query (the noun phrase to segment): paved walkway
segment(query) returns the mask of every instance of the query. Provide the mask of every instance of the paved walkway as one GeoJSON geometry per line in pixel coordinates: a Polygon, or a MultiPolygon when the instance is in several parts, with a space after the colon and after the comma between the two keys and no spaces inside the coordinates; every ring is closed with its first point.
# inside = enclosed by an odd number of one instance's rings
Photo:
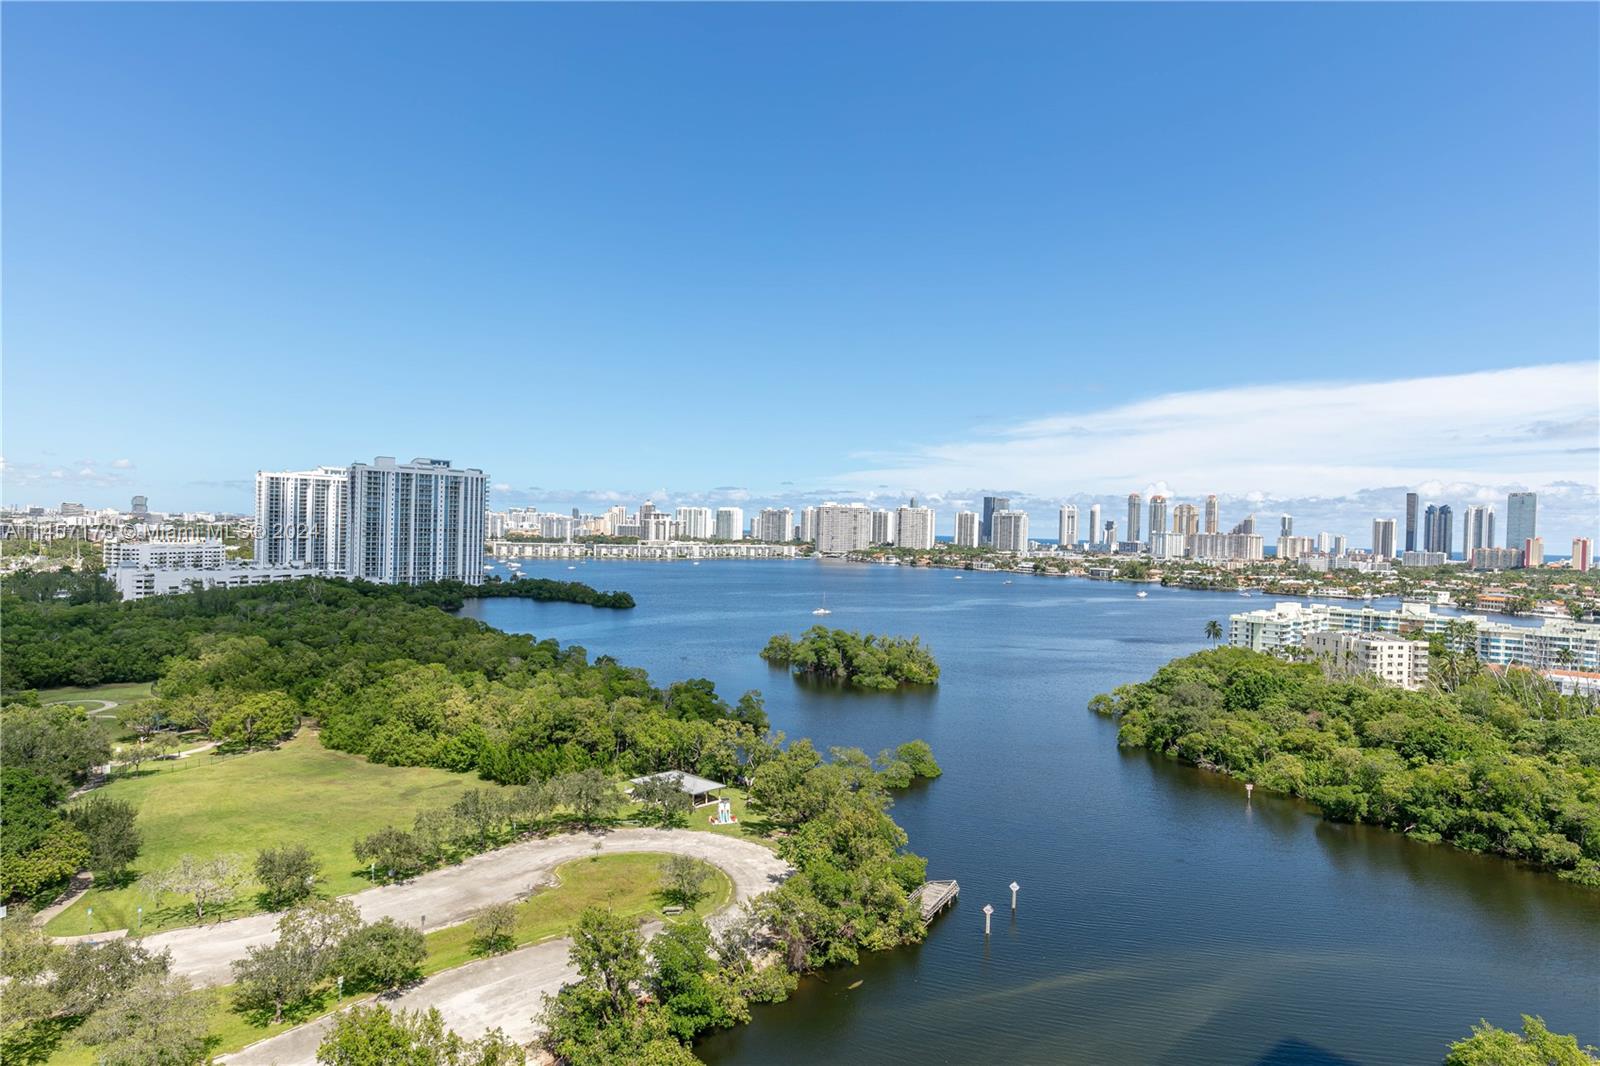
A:
{"type": "MultiPolygon", "coordinates": [[[[527,1044],[539,1034],[535,1020],[545,994],[552,994],[577,976],[568,959],[571,941],[563,938],[527,946],[497,957],[477,961],[436,974],[411,989],[382,1001],[392,1009],[421,1010],[438,1007],[448,1028],[471,1040],[498,1026],[515,1042],[527,1044]]],[[[730,916],[734,907],[773,887],[789,870],[771,851],[749,842],[712,834],[683,830],[661,831],[628,829],[602,835],[571,835],[505,848],[495,856],[524,849],[540,849],[541,855],[521,854],[506,860],[512,877],[521,878],[538,869],[547,872],[568,859],[593,854],[595,839],[603,840],[602,852],[663,852],[695,855],[722,868],[734,883],[735,899],[712,919],[713,926],[730,916]]],[[[333,1025],[335,1015],[329,1015],[217,1059],[229,1066],[313,1066],[319,1044],[333,1025]]],[[[644,927],[647,938],[659,930],[659,922],[644,927]]],[[[362,905],[363,917],[374,917],[362,905]]]]}
{"type": "MultiPolygon", "coordinates": [[[[553,880],[553,870],[564,862],[597,854],[652,852],[690,855],[718,866],[733,880],[736,903],[742,903],[772,887],[788,873],[788,866],[770,850],[754,843],[709,832],[628,828],[609,832],[577,833],[527,841],[476,856],[458,865],[424,874],[407,882],[370,889],[348,897],[366,922],[386,917],[430,931],[467,921],[483,905],[516,899],[553,880]]],[[[275,940],[276,914],[260,914],[228,921],[152,935],[143,939],[150,951],[172,950],[174,971],[200,984],[217,985],[231,982],[230,961],[244,957],[247,947],[275,940]]]]}

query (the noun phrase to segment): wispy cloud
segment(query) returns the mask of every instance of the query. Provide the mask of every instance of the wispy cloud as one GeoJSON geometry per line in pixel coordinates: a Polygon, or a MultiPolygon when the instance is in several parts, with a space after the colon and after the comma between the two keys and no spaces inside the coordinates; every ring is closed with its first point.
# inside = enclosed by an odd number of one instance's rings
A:
{"type": "Polygon", "coordinates": [[[935,443],[909,452],[863,456],[860,469],[836,472],[826,480],[864,490],[890,484],[909,489],[949,491],[959,486],[1006,487],[1035,498],[1124,493],[1163,484],[1177,496],[1208,493],[1279,498],[1349,496],[1374,487],[1428,482],[1541,486],[1566,481],[1590,485],[1596,476],[1590,449],[1597,443],[1600,369],[1595,363],[1565,363],[1486,372],[1384,381],[1269,385],[1168,394],[1114,407],[991,427],[969,439],[935,443]]]}

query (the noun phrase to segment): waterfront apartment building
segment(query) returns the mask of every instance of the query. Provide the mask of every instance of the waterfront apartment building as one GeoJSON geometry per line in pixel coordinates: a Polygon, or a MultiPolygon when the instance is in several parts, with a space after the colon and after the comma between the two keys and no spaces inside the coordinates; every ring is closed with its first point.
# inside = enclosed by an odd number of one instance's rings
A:
{"type": "Polygon", "coordinates": [[[1087,540],[1092,544],[1105,542],[1096,539],[1101,536],[1103,528],[1102,516],[1103,512],[1100,504],[1096,503],[1089,508],[1089,519],[1087,533],[1087,540]]]}
{"type": "Polygon", "coordinates": [[[872,513],[866,506],[860,503],[842,504],[827,502],[817,508],[817,530],[816,545],[819,555],[839,555],[864,550],[870,546],[872,531],[872,513]]]}
{"type": "Polygon", "coordinates": [[[1537,536],[1536,519],[1537,497],[1535,492],[1516,492],[1508,495],[1506,514],[1506,547],[1523,548],[1527,542],[1537,536]]]}
{"type": "Polygon", "coordinates": [[[1069,504],[1062,506],[1059,511],[1058,534],[1058,545],[1064,548],[1074,546],[1078,541],[1078,522],[1079,516],[1076,506],[1069,504]]]}
{"type": "Polygon", "coordinates": [[[487,477],[481,470],[453,468],[448,460],[418,458],[407,464],[398,464],[393,457],[380,456],[371,463],[353,463],[349,468],[349,521],[346,571],[350,577],[386,584],[413,584],[450,579],[474,585],[482,583],[485,510],[487,502],[487,477]]]}
{"type": "Polygon", "coordinates": [[[1371,550],[1374,556],[1385,559],[1392,559],[1396,554],[1396,521],[1392,518],[1373,520],[1371,550]]]}
{"type": "Polygon", "coordinates": [[[1544,549],[1542,537],[1532,537],[1523,542],[1522,554],[1524,567],[1539,567],[1543,565],[1544,559],[1544,549]]]}
{"type": "Polygon", "coordinates": [[[329,466],[307,471],[289,472],[257,471],[255,489],[256,524],[253,560],[267,566],[308,566],[343,572],[348,566],[350,467],[329,466]]]}
{"type": "Polygon", "coordinates": [[[794,511],[789,508],[763,508],[756,517],[754,531],[754,540],[784,544],[792,539],[794,531],[794,511]]]}
{"type": "Polygon", "coordinates": [[[999,551],[1022,553],[1028,551],[1028,513],[1020,510],[1001,510],[993,514],[993,547],[999,551]]]}
{"type": "Polygon", "coordinates": [[[149,541],[107,541],[102,544],[103,560],[108,576],[118,569],[217,569],[227,564],[225,544],[219,539],[195,539],[191,540],[149,541]]]}
{"type": "Polygon", "coordinates": [[[1310,633],[1304,645],[1337,676],[1364,674],[1375,676],[1386,683],[1410,690],[1421,689],[1427,681],[1429,652],[1427,643],[1386,634],[1368,634],[1322,631],[1310,633]]]}
{"type": "Polygon", "coordinates": [[[872,515],[872,542],[874,546],[895,544],[897,529],[896,512],[886,509],[875,509],[872,515]]]}
{"type": "Polygon", "coordinates": [[[714,539],[725,541],[735,541],[742,540],[744,536],[745,521],[743,509],[736,507],[719,507],[715,512],[713,533],[714,539]]]}
{"type": "Polygon", "coordinates": [[[1213,494],[1207,496],[1204,507],[1204,525],[1203,532],[1210,534],[1218,533],[1220,528],[1219,506],[1217,497],[1213,494]]]}
{"type": "Polygon", "coordinates": [[[1422,604],[1403,603],[1398,610],[1281,601],[1270,608],[1231,615],[1228,630],[1229,645],[1267,652],[1304,644],[1309,635],[1321,632],[1406,635],[1414,633],[1437,634],[1472,645],[1481,662],[1502,666],[1516,664],[1539,670],[1566,668],[1588,671],[1600,670],[1600,624],[1578,622],[1567,619],[1547,619],[1535,626],[1490,621],[1486,615],[1438,615],[1422,604]]]}
{"type": "Polygon", "coordinates": [[[1408,551],[1418,550],[1417,536],[1420,507],[1420,498],[1418,493],[1408,492],[1405,497],[1405,524],[1403,549],[1408,551]]]}
{"type": "Polygon", "coordinates": [[[1593,567],[1593,539],[1586,537],[1578,537],[1573,539],[1571,547],[1570,568],[1579,572],[1586,572],[1593,567]]]}
{"type": "Polygon", "coordinates": [[[1140,493],[1135,492],[1129,494],[1127,498],[1127,522],[1124,532],[1126,540],[1130,542],[1138,542],[1142,541],[1141,530],[1141,522],[1142,498],[1140,493]]]}
{"type": "Polygon", "coordinates": [[[1181,503],[1174,506],[1172,521],[1172,531],[1190,537],[1200,532],[1198,510],[1193,504],[1181,503]]]}
{"type": "Polygon", "coordinates": [[[1478,548],[1490,548],[1494,546],[1494,530],[1495,518],[1493,506],[1471,505],[1466,508],[1463,517],[1463,558],[1470,561],[1478,548]]]}
{"type": "Polygon", "coordinates": [[[982,500],[982,517],[980,533],[984,544],[993,544],[993,517],[996,512],[1010,509],[1010,499],[1006,497],[992,496],[985,496],[982,500]]]}
{"type": "Polygon", "coordinates": [[[1279,537],[1281,538],[1293,536],[1293,517],[1286,513],[1280,515],[1280,522],[1279,537]]]}
{"type": "Polygon", "coordinates": [[[714,527],[713,513],[709,507],[690,506],[677,508],[674,513],[674,521],[677,538],[688,540],[710,540],[714,527]]]}
{"type": "Polygon", "coordinates": [[[1201,533],[1190,539],[1190,553],[1195,560],[1216,562],[1239,561],[1258,561],[1264,559],[1264,539],[1259,533],[1237,533],[1220,534],[1201,533]]]}
{"type": "Polygon", "coordinates": [[[981,516],[975,511],[958,511],[955,516],[954,542],[957,547],[978,547],[981,542],[981,516]]]}
{"type": "Polygon", "coordinates": [[[927,507],[918,507],[913,499],[910,505],[899,507],[895,515],[895,543],[898,547],[927,550],[933,548],[935,543],[935,511],[927,507]]]}
{"type": "Polygon", "coordinates": [[[1453,543],[1452,530],[1453,519],[1451,506],[1447,505],[1429,505],[1424,514],[1424,551],[1442,553],[1448,558],[1453,543]]]}
{"type": "Polygon", "coordinates": [[[1417,567],[1428,568],[1444,566],[1449,558],[1444,552],[1430,551],[1404,551],[1400,558],[1400,565],[1404,567],[1413,568],[1417,567]]]}
{"type": "Polygon", "coordinates": [[[641,513],[639,523],[641,541],[648,543],[665,543],[674,540],[676,523],[672,515],[652,510],[647,513],[641,513]]]}

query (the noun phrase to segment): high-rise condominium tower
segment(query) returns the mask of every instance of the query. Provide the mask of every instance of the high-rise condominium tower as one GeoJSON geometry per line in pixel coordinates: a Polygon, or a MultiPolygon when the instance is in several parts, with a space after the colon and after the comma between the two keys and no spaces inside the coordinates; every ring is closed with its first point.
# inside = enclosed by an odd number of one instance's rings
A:
{"type": "Polygon", "coordinates": [[[787,542],[792,539],[794,531],[794,511],[788,508],[764,508],[757,514],[755,536],[757,540],[769,542],[787,542]]]}
{"type": "Polygon", "coordinates": [[[481,470],[453,468],[448,460],[420,458],[401,465],[391,457],[378,457],[371,464],[355,463],[349,467],[349,511],[347,569],[349,576],[380,583],[412,584],[450,579],[476,585],[482,582],[484,517],[487,501],[487,477],[481,470]]]}
{"type": "Polygon", "coordinates": [[[896,522],[895,543],[898,547],[927,550],[932,549],[935,543],[935,511],[930,508],[917,506],[914,498],[908,506],[901,506],[896,513],[896,522]]]}
{"type": "Polygon", "coordinates": [[[1506,515],[1506,546],[1522,549],[1527,541],[1537,537],[1536,517],[1537,497],[1535,492],[1515,492],[1508,495],[1506,515]]]}
{"type": "Polygon", "coordinates": [[[1495,514],[1492,506],[1475,505],[1467,507],[1464,513],[1463,530],[1463,558],[1470,563],[1473,551],[1479,548],[1490,548],[1494,546],[1494,536],[1495,514]]]}
{"type": "Polygon", "coordinates": [[[1407,492],[1405,499],[1405,531],[1404,550],[1413,551],[1417,549],[1417,538],[1420,502],[1420,496],[1414,492],[1407,492]]]}
{"type": "Polygon", "coordinates": [[[1203,531],[1207,533],[1219,533],[1220,526],[1219,507],[1217,498],[1214,494],[1207,496],[1204,508],[1204,526],[1203,531]]]}
{"type": "Polygon", "coordinates": [[[819,553],[834,555],[863,550],[870,546],[872,530],[872,512],[865,505],[858,503],[847,505],[829,502],[817,508],[817,530],[816,545],[819,553]]]}
{"type": "Polygon", "coordinates": [[[1141,510],[1142,498],[1140,494],[1136,492],[1128,494],[1127,503],[1127,522],[1124,535],[1128,542],[1139,542],[1141,538],[1141,510]]]}
{"type": "Polygon", "coordinates": [[[266,566],[307,566],[341,573],[347,570],[350,468],[329,466],[310,471],[282,472],[257,471],[256,482],[254,562],[266,566]]]}
{"type": "Polygon", "coordinates": [[[1375,557],[1388,559],[1395,557],[1396,537],[1396,519],[1389,518],[1374,520],[1372,530],[1372,552],[1375,557]]]}
{"type": "Polygon", "coordinates": [[[1172,531],[1188,537],[1192,537],[1199,532],[1199,514],[1197,509],[1193,504],[1179,503],[1173,509],[1173,520],[1172,531]]]}
{"type": "Polygon", "coordinates": [[[991,496],[984,496],[982,503],[982,518],[980,532],[984,544],[992,543],[993,531],[992,527],[993,515],[998,511],[1010,509],[1010,499],[1005,497],[991,496]]]}
{"type": "Polygon", "coordinates": [[[1001,510],[993,514],[993,545],[996,550],[1011,552],[1025,552],[1028,546],[1028,514],[1024,511],[1001,510]]]}
{"type": "Polygon", "coordinates": [[[977,512],[969,511],[959,511],[955,517],[955,544],[959,547],[976,547],[980,545],[981,531],[981,517],[977,512]]]}
{"type": "Polygon", "coordinates": [[[1164,495],[1156,494],[1151,497],[1149,503],[1149,518],[1148,533],[1152,535],[1167,531],[1167,500],[1164,495]]]}
{"type": "Polygon", "coordinates": [[[1060,546],[1065,547],[1075,545],[1078,540],[1078,511],[1075,505],[1068,504],[1061,507],[1059,513],[1058,542],[1060,546]]]}
{"type": "Polygon", "coordinates": [[[1103,528],[1102,519],[1103,510],[1099,503],[1095,503],[1089,508],[1088,539],[1091,543],[1104,543],[1096,539],[1101,536],[1103,528]]]}
{"type": "Polygon", "coordinates": [[[734,507],[721,507],[715,511],[713,535],[716,540],[735,541],[742,540],[744,535],[744,513],[742,508],[734,507]]]}

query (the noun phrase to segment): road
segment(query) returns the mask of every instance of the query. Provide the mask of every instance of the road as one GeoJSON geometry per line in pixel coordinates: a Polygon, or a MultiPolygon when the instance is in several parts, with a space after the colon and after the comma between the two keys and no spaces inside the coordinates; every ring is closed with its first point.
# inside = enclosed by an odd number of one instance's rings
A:
{"type": "MultiPolygon", "coordinates": [[[[473,857],[460,864],[425,874],[402,883],[374,888],[347,897],[368,923],[386,917],[429,931],[461,923],[486,904],[520,899],[539,885],[552,883],[554,869],[562,863],[596,854],[652,852],[690,855],[718,866],[734,883],[735,903],[742,903],[772,887],[786,875],[788,866],[771,851],[754,843],[709,832],[628,828],[606,832],[568,834],[523,842],[473,857]]],[[[151,951],[172,950],[174,972],[205,986],[231,982],[230,961],[244,957],[247,947],[274,941],[277,914],[262,914],[147,936],[142,943],[151,951]]]]}

